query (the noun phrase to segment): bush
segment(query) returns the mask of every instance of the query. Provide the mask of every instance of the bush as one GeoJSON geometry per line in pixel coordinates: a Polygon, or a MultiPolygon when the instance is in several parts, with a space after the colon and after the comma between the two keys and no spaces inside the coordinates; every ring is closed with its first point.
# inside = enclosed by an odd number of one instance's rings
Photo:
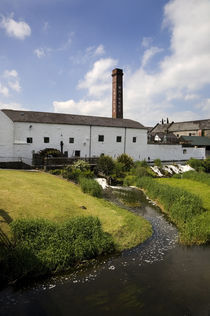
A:
{"type": "Polygon", "coordinates": [[[132,171],[132,173],[137,177],[152,176],[151,175],[147,170],[145,167],[137,166],[135,170],[134,168],[132,171]]]}
{"type": "Polygon", "coordinates": [[[136,181],[136,176],[132,175],[128,175],[124,178],[123,185],[126,186],[130,186],[135,185],[136,181]]]}
{"type": "Polygon", "coordinates": [[[27,276],[38,276],[58,271],[62,271],[68,269],[79,262],[95,257],[104,253],[109,253],[114,251],[114,244],[111,236],[103,231],[99,219],[95,217],[90,216],[86,217],[76,217],[69,220],[62,224],[53,223],[42,219],[30,220],[25,219],[13,221],[11,227],[14,237],[15,243],[15,247],[3,253],[3,259],[0,265],[2,274],[7,280],[18,279],[27,276]]]}
{"type": "Polygon", "coordinates": [[[208,158],[203,161],[203,166],[205,170],[205,172],[210,173],[210,158],[208,158]]]}
{"type": "Polygon", "coordinates": [[[123,171],[126,172],[130,171],[130,169],[134,166],[134,162],[132,158],[129,155],[125,154],[121,154],[121,155],[117,157],[117,162],[121,163],[123,166],[123,171]]]}
{"type": "Polygon", "coordinates": [[[199,168],[204,167],[202,166],[203,162],[204,161],[193,158],[190,158],[190,159],[187,163],[193,168],[197,171],[199,171],[199,168]]]}
{"type": "Polygon", "coordinates": [[[141,167],[147,167],[148,165],[146,161],[147,160],[143,160],[141,161],[137,161],[134,163],[134,167],[140,166],[141,167]]]}
{"type": "Polygon", "coordinates": [[[60,150],[53,148],[46,148],[44,149],[39,151],[39,155],[42,157],[62,157],[64,156],[61,152],[60,150]]]}
{"type": "Polygon", "coordinates": [[[67,179],[73,181],[77,183],[79,182],[79,178],[82,177],[88,178],[90,179],[94,177],[94,173],[90,170],[89,165],[84,161],[80,160],[76,162],[75,164],[66,166],[65,168],[62,172],[62,176],[67,179]],[[78,162],[78,165],[77,163],[78,162]]]}
{"type": "Polygon", "coordinates": [[[175,174],[171,177],[173,178],[180,179],[183,177],[182,174],[178,173],[179,174],[175,174]]]}
{"type": "Polygon", "coordinates": [[[62,171],[63,173],[62,169],[53,169],[49,171],[50,174],[57,175],[62,175],[62,171]]]}
{"type": "Polygon", "coordinates": [[[91,195],[97,197],[101,197],[102,195],[103,190],[101,186],[100,186],[98,182],[92,179],[84,178],[85,177],[80,177],[79,179],[79,183],[83,192],[91,195]]]}
{"type": "Polygon", "coordinates": [[[162,167],[162,163],[160,159],[155,159],[154,161],[154,165],[158,167],[162,167]]]}
{"type": "Polygon", "coordinates": [[[105,176],[109,176],[110,175],[114,172],[115,164],[114,159],[113,161],[112,157],[104,155],[101,155],[99,159],[98,160],[96,168],[97,168],[98,172],[102,172],[105,176]]]}
{"type": "Polygon", "coordinates": [[[88,163],[85,161],[80,159],[80,160],[75,161],[72,166],[73,169],[79,169],[81,171],[85,171],[90,170],[90,166],[89,163],[88,163]]]}

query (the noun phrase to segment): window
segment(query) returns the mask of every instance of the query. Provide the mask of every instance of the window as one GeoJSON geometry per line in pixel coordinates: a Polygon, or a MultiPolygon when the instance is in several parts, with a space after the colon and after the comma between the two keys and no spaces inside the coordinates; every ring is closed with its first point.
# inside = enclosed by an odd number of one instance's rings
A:
{"type": "Polygon", "coordinates": [[[98,140],[99,142],[103,142],[104,140],[104,135],[98,135],[98,140]]]}
{"type": "Polygon", "coordinates": [[[116,138],[116,142],[121,142],[122,138],[121,136],[117,136],[116,138]]]}
{"type": "Polygon", "coordinates": [[[70,137],[69,139],[69,143],[74,143],[74,138],[70,137]]]}
{"type": "Polygon", "coordinates": [[[183,154],[186,154],[187,153],[187,149],[183,149],[183,154]]]}
{"type": "Polygon", "coordinates": [[[133,137],[133,143],[136,143],[136,137],[133,137]]]}
{"type": "Polygon", "coordinates": [[[48,137],[44,137],[44,143],[49,143],[50,142],[50,138],[48,137]]]}
{"type": "Polygon", "coordinates": [[[80,157],[80,150],[75,150],[75,157],[80,157]]]}
{"type": "Polygon", "coordinates": [[[33,138],[31,137],[27,137],[27,143],[33,143],[33,138]]]}

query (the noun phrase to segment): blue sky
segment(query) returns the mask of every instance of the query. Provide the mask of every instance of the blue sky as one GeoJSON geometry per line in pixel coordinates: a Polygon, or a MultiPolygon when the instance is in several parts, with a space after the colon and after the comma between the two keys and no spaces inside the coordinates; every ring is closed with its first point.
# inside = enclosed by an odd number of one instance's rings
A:
{"type": "Polygon", "coordinates": [[[210,118],[210,0],[97,0],[1,0],[0,5],[0,108],[26,109],[30,110],[104,116],[111,116],[111,72],[115,67],[122,68],[124,72],[124,117],[134,119],[145,125],[154,125],[163,118],[177,121],[210,118]]]}

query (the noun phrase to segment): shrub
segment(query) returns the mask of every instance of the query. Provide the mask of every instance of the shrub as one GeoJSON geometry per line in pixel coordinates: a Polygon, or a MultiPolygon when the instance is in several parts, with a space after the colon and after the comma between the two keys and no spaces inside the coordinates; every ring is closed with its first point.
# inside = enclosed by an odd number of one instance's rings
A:
{"type": "Polygon", "coordinates": [[[182,178],[182,174],[178,173],[179,174],[175,174],[171,177],[173,178],[180,179],[182,178]]]}
{"type": "Polygon", "coordinates": [[[190,160],[188,162],[189,165],[197,171],[198,171],[200,167],[202,167],[203,162],[201,161],[203,160],[199,160],[194,158],[190,158],[190,160]]]}
{"type": "Polygon", "coordinates": [[[42,219],[30,220],[23,219],[11,222],[11,228],[14,236],[15,246],[3,254],[3,259],[0,265],[2,275],[8,280],[18,279],[27,276],[38,276],[56,271],[62,271],[68,269],[79,262],[92,258],[104,253],[109,253],[114,251],[114,244],[111,236],[103,231],[99,219],[91,216],[85,217],[76,217],[69,220],[62,224],[53,223],[42,219]]]}
{"type": "Polygon", "coordinates": [[[203,166],[205,170],[205,172],[210,173],[210,158],[208,158],[203,161],[203,166]]]}
{"type": "Polygon", "coordinates": [[[72,166],[73,169],[79,169],[81,171],[85,171],[90,170],[90,166],[89,163],[88,163],[85,161],[80,159],[80,160],[75,161],[72,166]]]}
{"type": "Polygon", "coordinates": [[[39,155],[43,157],[50,157],[48,156],[55,157],[62,157],[64,156],[61,152],[60,150],[53,148],[46,148],[44,149],[39,151],[39,155]]]}
{"type": "Polygon", "coordinates": [[[134,166],[134,162],[132,158],[129,155],[125,154],[121,154],[121,155],[117,157],[117,162],[119,162],[123,164],[123,171],[126,172],[130,171],[130,169],[134,166]]]}
{"type": "Polygon", "coordinates": [[[154,161],[154,165],[158,167],[162,167],[162,163],[160,159],[155,159],[154,161]]]}
{"type": "Polygon", "coordinates": [[[124,177],[124,164],[121,162],[115,161],[115,165],[114,170],[113,172],[115,177],[118,178],[124,177]]]}
{"type": "Polygon", "coordinates": [[[78,164],[74,163],[76,164],[66,166],[62,173],[62,176],[67,179],[73,181],[77,183],[79,182],[79,178],[81,177],[92,178],[94,177],[94,173],[89,169],[89,165],[87,163],[87,166],[85,161],[84,163],[86,164],[81,163],[82,160],[80,160],[78,164]]]}
{"type": "Polygon", "coordinates": [[[80,177],[79,179],[79,183],[83,192],[91,195],[97,197],[101,197],[102,195],[103,190],[101,186],[100,186],[98,182],[92,179],[84,178],[85,177],[80,177]]]}
{"type": "Polygon", "coordinates": [[[132,175],[127,175],[124,179],[123,184],[124,186],[128,186],[135,185],[136,181],[136,176],[132,175]]]}
{"type": "Polygon", "coordinates": [[[146,161],[147,160],[143,160],[141,161],[137,161],[134,163],[134,167],[140,166],[141,167],[147,167],[148,165],[146,161]]]}
{"type": "Polygon", "coordinates": [[[131,172],[137,177],[151,176],[151,175],[147,170],[145,167],[137,166],[136,169],[135,169],[131,172]]]}
{"type": "Polygon", "coordinates": [[[61,175],[63,171],[61,170],[63,169],[53,169],[49,171],[50,174],[57,175],[61,175]]]}
{"type": "Polygon", "coordinates": [[[98,160],[97,165],[97,169],[98,171],[103,173],[105,176],[109,176],[110,175],[114,172],[115,164],[114,159],[113,161],[112,157],[104,155],[101,155],[99,159],[98,160]]]}

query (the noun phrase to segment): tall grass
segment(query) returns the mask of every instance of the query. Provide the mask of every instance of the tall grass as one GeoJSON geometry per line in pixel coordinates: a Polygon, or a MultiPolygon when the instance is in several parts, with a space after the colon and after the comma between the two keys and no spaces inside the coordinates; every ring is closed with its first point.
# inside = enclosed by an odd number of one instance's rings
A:
{"type": "Polygon", "coordinates": [[[186,172],[182,174],[182,178],[187,179],[189,179],[203,183],[204,183],[210,186],[210,174],[202,172],[200,173],[199,171],[199,173],[195,171],[189,171],[187,172],[186,172]]]}
{"type": "Polygon", "coordinates": [[[83,178],[85,177],[80,177],[79,179],[79,183],[83,192],[86,193],[87,193],[95,197],[102,197],[102,192],[103,192],[102,188],[99,184],[98,182],[93,179],[83,178]]]}
{"type": "Polygon", "coordinates": [[[165,184],[161,184],[153,179],[146,177],[142,177],[137,180],[137,186],[146,190],[146,193],[153,199],[158,201],[163,206],[164,210],[168,215],[171,220],[175,223],[180,230],[180,240],[184,243],[188,244],[195,243],[199,244],[208,242],[210,238],[209,230],[202,230],[202,220],[205,216],[204,210],[202,206],[202,200],[197,196],[189,192],[177,187],[173,187],[169,185],[165,184]],[[198,234],[197,232],[199,228],[203,231],[198,234]],[[197,229],[195,230],[195,226],[197,229]]]}
{"type": "Polygon", "coordinates": [[[15,246],[4,253],[3,259],[1,262],[1,270],[8,280],[22,278],[26,276],[36,276],[65,270],[84,260],[93,258],[101,254],[113,252],[115,248],[113,240],[111,236],[103,231],[99,219],[95,217],[90,216],[86,217],[75,217],[61,224],[57,224],[43,219],[29,220],[23,219],[12,222],[11,227],[14,237],[15,246]]]}

